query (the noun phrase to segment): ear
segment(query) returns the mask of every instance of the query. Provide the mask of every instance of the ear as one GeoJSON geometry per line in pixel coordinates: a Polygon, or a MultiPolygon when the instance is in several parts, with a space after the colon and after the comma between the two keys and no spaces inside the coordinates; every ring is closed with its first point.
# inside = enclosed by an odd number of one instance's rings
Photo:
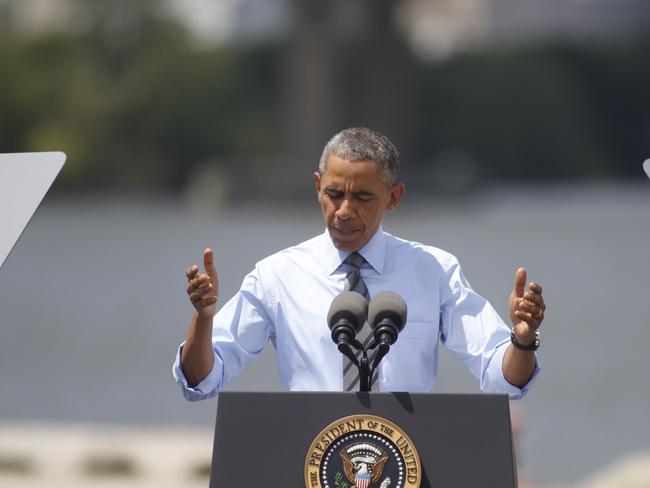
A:
{"type": "Polygon", "coordinates": [[[315,187],[317,194],[319,200],[320,200],[321,182],[321,173],[317,170],[314,174],[314,179],[315,187]]]}
{"type": "Polygon", "coordinates": [[[385,211],[392,211],[399,203],[405,194],[406,191],[404,183],[396,183],[391,187],[389,195],[389,200],[385,211]]]}

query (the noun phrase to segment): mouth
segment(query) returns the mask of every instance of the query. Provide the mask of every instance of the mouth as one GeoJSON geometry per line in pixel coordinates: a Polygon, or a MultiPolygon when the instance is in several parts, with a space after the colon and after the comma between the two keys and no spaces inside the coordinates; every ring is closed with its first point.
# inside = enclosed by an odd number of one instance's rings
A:
{"type": "Polygon", "coordinates": [[[348,238],[353,236],[362,230],[359,228],[352,228],[333,226],[329,227],[330,232],[338,237],[343,238],[348,238]]]}

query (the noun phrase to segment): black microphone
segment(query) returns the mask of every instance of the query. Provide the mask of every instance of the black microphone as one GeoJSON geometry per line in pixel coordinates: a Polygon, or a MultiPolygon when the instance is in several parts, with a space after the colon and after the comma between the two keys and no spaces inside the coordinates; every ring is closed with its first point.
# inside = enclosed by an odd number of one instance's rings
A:
{"type": "Polygon", "coordinates": [[[374,296],[370,302],[368,312],[368,321],[373,330],[373,335],[377,344],[384,346],[388,346],[394,344],[397,339],[399,333],[403,328],[406,322],[407,314],[407,307],[403,298],[395,292],[385,291],[374,296]]]}
{"type": "Polygon", "coordinates": [[[364,297],[358,293],[350,291],[346,291],[335,297],[331,304],[327,317],[329,329],[332,331],[331,336],[333,341],[339,345],[339,351],[343,347],[349,346],[355,339],[356,333],[360,331],[367,319],[368,307],[368,303],[364,297]]]}

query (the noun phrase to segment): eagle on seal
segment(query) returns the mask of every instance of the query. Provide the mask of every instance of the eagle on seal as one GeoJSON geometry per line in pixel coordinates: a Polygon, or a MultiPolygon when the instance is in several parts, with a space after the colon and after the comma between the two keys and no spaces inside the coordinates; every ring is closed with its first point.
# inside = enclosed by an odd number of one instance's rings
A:
{"type": "Polygon", "coordinates": [[[362,462],[358,463],[356,467],[347,452],[341,450],[340,455],[343,465],[343,469],[347,478],[352,484],[351,488],[369,488],[379,481],[384,469],[385,464],[388,460],[388,456],[384,454],[372,465],[362,462]]]}

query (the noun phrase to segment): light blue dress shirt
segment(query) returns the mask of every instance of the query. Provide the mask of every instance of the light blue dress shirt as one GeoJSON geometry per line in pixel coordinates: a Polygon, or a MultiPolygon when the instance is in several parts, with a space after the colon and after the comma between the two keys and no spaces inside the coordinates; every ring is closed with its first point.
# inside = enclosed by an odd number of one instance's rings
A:
{"type": "MultiPolygon", "coordinates": [[[[214,367],[207,377],[194,387],[189,386],[180,366],[180,347],[173,368],[173,374],[189,401],[212,397],[239,374],[249,361],[260,354],[270,340],[276,347],[279,378],[287,390],[300,391],[316,390],[339,391],[343,389],[342,356],[331,339],[326,317],[332,300],[343,291],[348,264],[342,264],[348,254],[335,248],[327,232],[298,245],[279,252],[257,263],[254,270],[246,276],[238,293],[220,309],[214,318],[213,335],[214,367]]],[[[454,256],[437,248],[401,239],[386,233],[381,228],[359,252],[368,261],[360,271],[371,297],[382,291],[389,290],[400,294],[408,304],[407,322],[397,341],[379,365],[379,391],[431,392],[437,373],[438,349],[440,341],[461,361],[478,380],[482,391],[507,394],[512,398],[519,398],[526,393],[539,373],[538,365],[530,381],[521,389],[509,384],[502,373],[503,356],[510,342],[510,331],[488,301],[472,290],[454,256]]]]}

